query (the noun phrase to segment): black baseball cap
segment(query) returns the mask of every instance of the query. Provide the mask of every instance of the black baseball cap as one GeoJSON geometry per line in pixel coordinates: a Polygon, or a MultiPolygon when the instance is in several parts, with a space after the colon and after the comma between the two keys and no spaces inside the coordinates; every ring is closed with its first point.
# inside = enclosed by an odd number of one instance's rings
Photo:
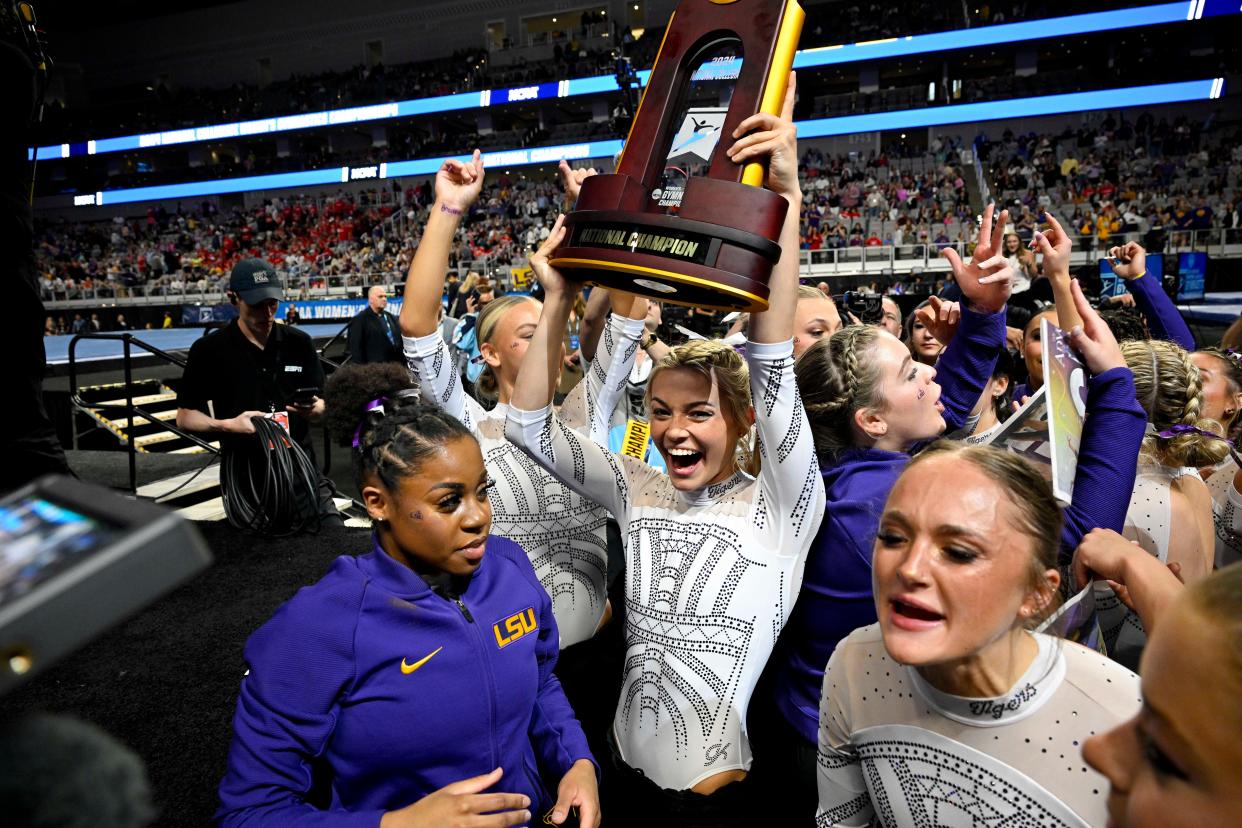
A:
{"type": "Polygon", "coordinates": [[[283,284],[272,265],[264,260],[256,258],[248,258],[238,261],[232,269],[229,287],[243,301],[250,305],[255,305],[269,299],[284,300],[283,284]]]}

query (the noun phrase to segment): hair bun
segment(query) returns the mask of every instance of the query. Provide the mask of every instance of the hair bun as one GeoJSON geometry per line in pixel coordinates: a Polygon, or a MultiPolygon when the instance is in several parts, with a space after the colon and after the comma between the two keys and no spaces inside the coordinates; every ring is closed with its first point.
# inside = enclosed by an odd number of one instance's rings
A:
{"type": "Polygon", "coordinates": [[[325,407],[325,428],[339,445],[348,446],[352,441],[360,423],[367,419],[369,406],[377,399],[407,399],[411,391],[417,396],[417,386],[407,367],[398,363],[378,363],[374,364],[347,364],[336,370],[327,380],[324,391],[325,407]]]}

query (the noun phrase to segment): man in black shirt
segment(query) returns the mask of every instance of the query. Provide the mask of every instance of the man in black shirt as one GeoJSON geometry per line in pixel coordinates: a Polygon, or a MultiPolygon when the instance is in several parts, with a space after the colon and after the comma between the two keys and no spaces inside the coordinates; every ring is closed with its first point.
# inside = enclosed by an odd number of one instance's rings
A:
{"type": "MultiPolygon", "coordinates": [[[[178,393],[177,425],[188,431],[219,434],[223,451],[238,448],[255,430],[251,417],[287,411],[290,435],[314,462],[315,455],[308,423],[319,421],[324,411],[322,367],[309,335],[293,327],[275,324],[275,313],[284,289],[272,265],[257,259],[240,260],[232,270],[228,295],[240,315],[226,326],[197,340],[191,348],[178,393]]],[[[321,513],[335,515],[330,486],[321,474],[320,481],[321,513]]]]}
{"type": "Polygon", "coordinates": [[[367,295],[368,307],[356,315],[350,323],[348,339],[348,349],[352,363],[361,364],[388,362],[404,362],[397,317],[386,311],[387,300],[384,287],[377,285],[370,288],[367,295]]]}

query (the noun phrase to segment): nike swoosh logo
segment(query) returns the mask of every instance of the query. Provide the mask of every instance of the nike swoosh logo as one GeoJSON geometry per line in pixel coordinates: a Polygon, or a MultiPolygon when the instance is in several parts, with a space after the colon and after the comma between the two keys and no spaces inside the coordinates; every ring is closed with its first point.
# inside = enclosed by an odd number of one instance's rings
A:
{"type": "Polygon", "coordinates": [[[440,647],[425,657],[412,664],[407,664],[404,658],[400,664],[402,673],[407,675],[413,673],[425,664],[434,656],[444,648],[440,647]]]}

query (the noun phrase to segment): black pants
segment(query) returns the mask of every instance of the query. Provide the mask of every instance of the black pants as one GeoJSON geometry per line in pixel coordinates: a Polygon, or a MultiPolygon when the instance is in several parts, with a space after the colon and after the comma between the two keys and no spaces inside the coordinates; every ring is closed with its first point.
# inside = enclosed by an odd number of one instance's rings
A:
{"type": "Polygon", "coordinates": [[[605,775],[609,790],[607,801],[602,808],[602,828],[751,828],[775,824],[757,809],[756,795],[757,790],[750,776],[741,781],[728,784],[708,796],[688,791],[664,789],[645,776],[642,771],[631,767],[622,759],[610,731],[608,740],[610,755],[605,775]]]}
{"type": "Polygon", "coordinates": [[[818,804],[817,781],[817,746],[809,742],[788,722],[775,705],[766,675],[753,694],[748,714],[748,727],[754,757],[752,778],[756,788],[756,796],[763,804],[766,823],[794,828],[813,828],[818,804]]]}

